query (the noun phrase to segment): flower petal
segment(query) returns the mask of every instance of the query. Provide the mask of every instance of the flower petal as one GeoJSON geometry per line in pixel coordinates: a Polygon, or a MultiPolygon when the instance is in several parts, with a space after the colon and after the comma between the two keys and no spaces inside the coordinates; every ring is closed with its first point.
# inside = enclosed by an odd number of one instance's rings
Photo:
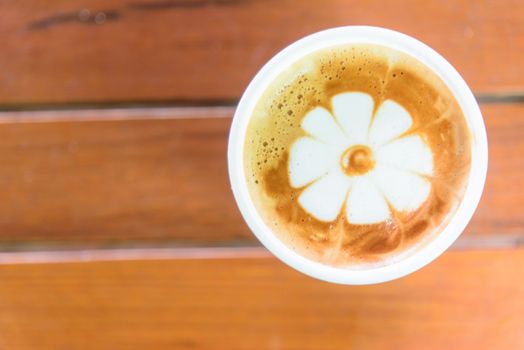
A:
{"type": "Polygon", "coordinates": [[[370,123],[374,106],[374,101],[370,95],[363,93],[342,93],[332,97],[332,104],[333,112],[338,122],[346,134],[351,139],[351,144],[366,143],[367,141],[370,123]]]}
{"type": "Polygon", "coordinates": [[[373,146],[381,145],[398,137],[409,129],[412,124],[412,119],[407,110],[397,103],[391,100],[387,100],[381,104],[381,105],[376,113],[370,130],[369,141],[373,146]]]}
{"type": "Polygon", "coordinates": [[[324,221],[333,221],[339,214],[349,189],[351,180],[341,172],[339,167],[335,166],[330,172],[309,186],[303,191],[298,200],[301,206],[309,213],[319,220],[324,221]]]}
{"type": "Polygon", "coordinates": [[[291,186],[296,187],[301,187],[317,179],[324,174],[338,162],[339,151],[338,148],[318,141],[309,137],[301,137],[293,144],[291,148],[288,168],[291,186]]]}
{"type": "Polygon", "coordinates": [[[431,183],[426,179],[416,174],[385,165],[377,165],[371,174],[374,180],[386,198],[397,211],[411,211],[417,209],[427,198],[431,190],[431,183]]]}
{"type": "Polygon", "coordinates": [[[398,168],[426,175],[432,175],[433,171],[433,155],[430,149],[425,143],[420,136],[415,135],[398,139],[377,149],[375,153],[375,160],[379,163],[387,164],[398,168]]]}
{"type": "Polygon", "coordinates": [[[383,196],[368,176],[361,176],[356,178],[349,193],[346,207],[346,211],[348,222],[352,224],[372,224],[382,222],[386,220],[390,217],[390,210],[383,196]]]}
{"type": "Polygon", "coordinates": [[[301,125],[304,130],[312,136],[323,142],[343,146],[348,143],[347,138],[337,124],[329,112],[325,108],[317,107],[307,113],[302,121],[301,125]]]}

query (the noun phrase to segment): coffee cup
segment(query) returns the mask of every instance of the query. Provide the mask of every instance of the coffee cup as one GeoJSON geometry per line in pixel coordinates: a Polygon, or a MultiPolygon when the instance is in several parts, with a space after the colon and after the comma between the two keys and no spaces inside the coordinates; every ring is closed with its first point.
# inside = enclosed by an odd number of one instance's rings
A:
{"type": "Polygon", "coordinates": [[[229,136],[228,161],[231,186],[238,206],[248,226],[264,246],[286,264],[310,276],[329,282],[345,284],[372,284],[396,279],[416,271],[442,254],[460,235],[470,220],[481,197],[487,170],[487,137],[480,109],[470,89],[456,70],[441,56],[425,44],[404,34],[378,27],[351,26],[330,29],[310,35],[290,45],[275,56],[257,73],[242,96],[234,116],[229,136]],[[284,127],[268,128],[274,121],[266,116],[273,113],[275,124],[285,121],[284,127]],[[384,168],[381,163],[390,166],[392,162],[408,169],[384,168]],[[438,205],[448,203],[441,215],[437,217],[438,205]],[[266,124],[254,123],[257,117],[266,124]],[[296,97],[295,105],[287,102],[296,97]],[[265,190],[257,189],[264,182],[265,190]]]}

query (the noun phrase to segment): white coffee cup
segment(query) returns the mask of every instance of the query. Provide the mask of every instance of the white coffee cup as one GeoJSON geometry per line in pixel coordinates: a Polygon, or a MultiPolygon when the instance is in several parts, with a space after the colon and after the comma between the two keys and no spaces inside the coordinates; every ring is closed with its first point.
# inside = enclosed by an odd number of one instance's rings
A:
{"type": "Polygon", "coordinates": [[[308,36],[290,45],[273,57],[255,76],[242,96],[235,113],[229,135],[228,156],[229,175],[233,192],[238,206],[247,224],[262,244],[283,262],[307,275],[329,282],[344,284],[370,284],[383,282],[399,278],[414,272],[432,261],[445,251],[460,235],[470,220],[478,204],[484,187],[488,161],[487,136],[480,109],[471,91],[459,73],[439,54],[423,43],[407,35],[383,28],[364,26],[349,26],[325,30],[308,36]],[[471,170],[464,196],[457,210],[443,231],[428,243],[418,248],[402,259],[385,265],[363,269],[343,268],[325,265],[302,256],[284,244],[263,221],[250,198],[244,172],[243,156],[246,130],[253,110],[265,90],[276,77],[299,59],[317,50],[339,45],[356,43],[378,44],[404,52],[414,57],[431,69],[443,80],[455,97],[463,111],[471,134],[471,170]]]}

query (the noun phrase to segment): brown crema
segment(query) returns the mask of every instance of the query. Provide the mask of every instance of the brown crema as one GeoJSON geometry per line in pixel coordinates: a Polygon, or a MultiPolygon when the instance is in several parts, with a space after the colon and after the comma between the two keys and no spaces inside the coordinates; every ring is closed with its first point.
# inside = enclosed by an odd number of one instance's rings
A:
{"type": "MultiPolygon", "coordinates": [[[[244,149],[244,170],[251,199],[263,220],[280,240],[303,256],[328,265],[358,267],[389,263],[430,241],[444,229],[463,198],[469,175],[471,158],[471,137],[464,115],[452,93],[435,73],[416,59],[404,53],[378,45],[357,44],[333,47],[309,54],[290,66],[273,81],[263,94],[252,113],[246,134],[244,149]],[[378,224],[356,225],[348,223],[343,209],[333,222],[319,221],[305,211],[297,201],[304,188],[294,188],[290,185],[288,163],[290,148],[297,139],[307,134],[301,127],[303,117],[315,107],[321,106],[332,112],[331,97],[344,92],[361,92],[369,94],[375,101],[375,111],[387,99],[395,101],[410,113],[413,123],[407,133],[420,135],[433,153],[433,175],[426,178],[431,182],[431,191],[426,201],[416,210],[409,212],[398,212],[391,208],[391,219],[378,224]]],[[[373,165],[366,148],[353,150],[343,157],[341,163],[347,174],[362,172],[373,165]]]]}

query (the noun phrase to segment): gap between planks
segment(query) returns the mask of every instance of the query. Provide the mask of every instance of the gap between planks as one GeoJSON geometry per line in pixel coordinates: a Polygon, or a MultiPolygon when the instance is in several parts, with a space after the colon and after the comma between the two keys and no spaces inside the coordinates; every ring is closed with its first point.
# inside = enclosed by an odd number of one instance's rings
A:
{"type": "MultiPolygon", "coordinates": [[[[141,119],[145,118],[152,119],[180,119],[187,118],[232,117],[238,101],[234,100],[224,100],[222,101],[149,101],[129,103],[125,102],[101,103],[39,104],[0,105],[0,123],[23,122],[79,121],[85,121],[141,119]]],[[[480,93],[474,94],[479,104],[517,104],[524,103],[524,91],[520,92],[490,93],[480,93]]]]}
{"type": "Polygon", "coordinates": [[[0,112],[0,124],[25,123],[66,122],[77,122],[108,121],[131,120],[159,120],[192,119],[225,118],[231,118],[234,112],[235,108],[230,106],[192,106],[190,107],[143,107],[121,108],[82,109],[60,110],[28,111],[8,111],[0,112]]]}
{"type": "MultiPolygon", "coordinates": [[[[160,246],[156,247],[150,246],[142,247],[121,245],[109,248],[71,249],[55,247],[43,247],[39,250],[38,246],[31,246],[31,251],[0,252],[0,265],[19,264],[54,263],[88,262],[105,261],[161,260],[221,259],[260,258],[268,258],[272,256],[263,246],[235,246],[227,247],[223,246],[181,247],[160,246]]],[[[461,236],[448,250],[455,251],[516,249],[524,246],[524,234],[509,234],[505,235],[461,236]]]]}

